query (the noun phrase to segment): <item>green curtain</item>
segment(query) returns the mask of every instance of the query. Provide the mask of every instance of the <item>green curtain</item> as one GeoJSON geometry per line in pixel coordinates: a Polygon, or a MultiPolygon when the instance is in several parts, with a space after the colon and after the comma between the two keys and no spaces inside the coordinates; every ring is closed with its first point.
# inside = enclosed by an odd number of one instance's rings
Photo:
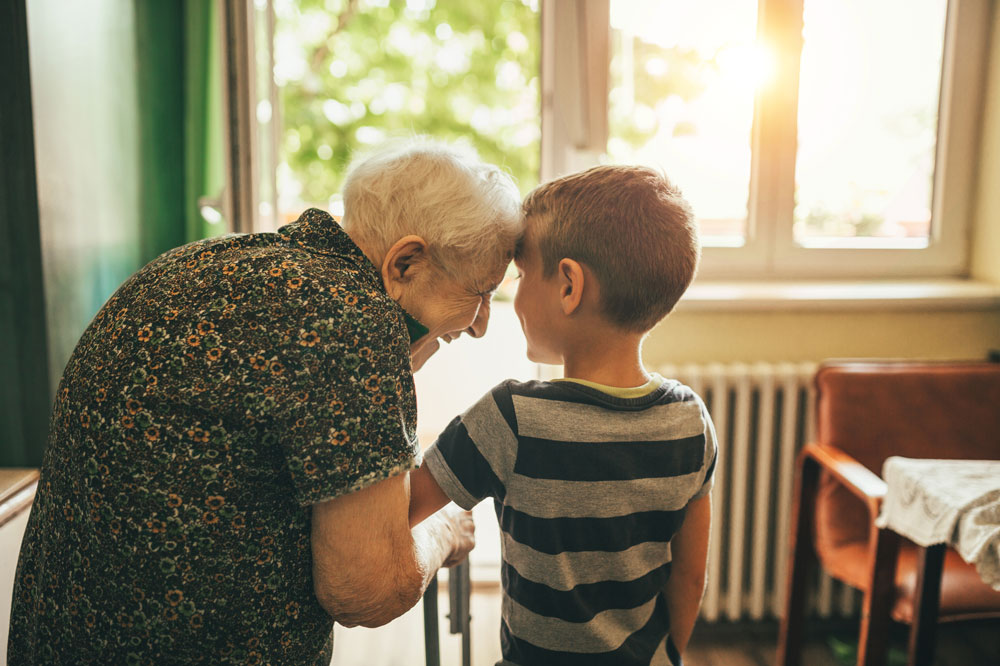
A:
{"type": "Polygon", "coordinates": [[[221,140],[221,90],[218,29],[214,0],[135,0],[142,150],[141,175],[143,210],[143,256],[147,261],[170,248],[221,233],[225,228],[223,224],[212,224],[204,219],[199,209],[199,198],[217,196],[222,187],[224,177],[221,140]]]}
{"type": "Polygon", "coordinates": [[[134,0],[140,152],[139,166],[141,263],[145,263],[164,251],[185,242],[184,225],[184,172],[185,146],[183,140],[185,129],[184,104],[184,5],[168,0],[134,0]]]}
{"type": "MultiPolygon", "coordinates": [[[[92,108],[74,95],[79,86],[65,85],[72,93],[60,98],[71,106],[50,115],[49,122],[64,123],[89,112],[114,113],[118,121],[135,118],[135,126],[119,126],[115,137],[99,136],[97,140],[113,139],[117,152],[112,167],[87,180],[116,197],[107,211],[114,214],[92,233],[87,243],[58,248],[43,271],[40,241],[41,222],[49,234],[58,234],[60,225],[90,225],[92,211],[70,207],[40,222],[37,204],[28,53],[28,23],[23,0],[0,4],[0,59],[5,65],[0,75],[14,95],[0,114],[0,145],[5,159],[0,160],[0,466],[39,465],[42,459],[53,392],[63,364],[94,313],[128,275],[158,255],[174,247],[225,231],[225,224],[208,224],[199,213],[197,202],[201,196],[217,196],[223,184],[220,52],[214,0],[132,0],[129,12],[95,12],[90,22],[52,2],[33,8],[45,44],[43,26],[78,30],[90,45],[85,60],[107,66],[93,75],[98,84],[86,93],[103,97],[92,108]],[[46,301],[58,317],[46,317],[46,301]]],[[[95,138],[81,133],[100,123],[79,124],[75,150],[87,150],[95,138]]],[[[62,70],[49,69],[47,83],[51,94],[62,70]]],[[[58,173],[66,177],[82,177],[72,164],[58,173]]],[[[79,68],[66,67],[64,77],[79,76],[79,68]]]]}
{"type": "Polygon", "coordinates": [[[222,221],[214,224],[206,220],[200,211],[199,198],[216,199],[222,191],[225,179],[223,158],[221,57],[218,20],[215,4],[212,0],[184,0],[184,97],[185,145],[184,168],[185,241],[189,242],[221,234],[227,229],[222,221]]]}
{"type": "Polygon", "coordinates": [[[173,247],[222,233],[226,225],[207,221],[200,212],[199,201],[202,197],[215,198],[221,190],[224,182],[222,143],[221,76],[217,14],[214,0],[135,0],[141,134],[141,176],[143,211],[143,256],[146,261],[173,247]]]}
{"type": "Polygon", "coordinates": [[[8,92],[0,114],[0,222],[0,467],[39,466],[46,435],[51,394],[48,378],[47,342],[35,159],[26,8],[23,0],[0,3],[0,88],[8,92]]]}

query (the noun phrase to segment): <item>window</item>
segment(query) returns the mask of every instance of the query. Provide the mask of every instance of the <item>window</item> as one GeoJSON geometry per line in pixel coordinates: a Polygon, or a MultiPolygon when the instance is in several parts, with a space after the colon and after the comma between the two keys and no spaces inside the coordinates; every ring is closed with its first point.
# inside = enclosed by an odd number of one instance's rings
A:
{"type": "Polygon", "coordinates": [[[930,240],[930,231],[938,104],[947,0],[883,0],[876,3],[852,0],[829,3],[806,0],[798,106],[794,240],[805,247],[876,247],[925,248],[930,240]],[[904,30],[896,29],[900,16],[907,16],[904,30]]]}
{"type": "Polygon", "coordinates": [[[492,0],[468,4],[425,0],[274,0],[274,73],[279,92],[278,224],[310,204],[338,210],[340,182],[354,153],[391,136],[420,133],[471,143],[484,158],[508,168],[525,193],[540,181],[603,162],[643,163],[661,168],[684,190],[699,217],[705,248],[701,275],[710,278],[955,276],[964,272],[990,9],[990,0],[843,0],[703,0],[492,0]]]}
{"type": "Polygon", "coordinates": [[[543,4],[543,87],[542,180],[604,161],[641,163],[663,169],[684,191],[699,218],[705,247],[703,277],[891,277],[960,275],[965,270],[967,222],[971,189],[989,12],[987,0],[905,0],[824,2],[820,0],[707,0],[695,4],[681,0],[611,0],[607,2],[552,2],[543,4]],[[607,75],[597,65],[608,62],[607,75]]]}

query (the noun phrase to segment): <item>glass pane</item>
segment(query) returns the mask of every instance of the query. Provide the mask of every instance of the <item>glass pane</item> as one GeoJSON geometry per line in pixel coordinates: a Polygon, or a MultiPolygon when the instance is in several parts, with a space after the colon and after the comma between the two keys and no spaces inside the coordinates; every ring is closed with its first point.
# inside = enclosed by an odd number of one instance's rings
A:
{"type": "Polygon", "coordinates": [[[476,2],[436,2],[432,0],[276,0],[275,77],[280,90],[282,128],[278,177],[279,206],[283,219],[294,218],[308,204],[339,211],[339,193],[344,173],[354,153],[391,138],[425,134],[439,139],[470,142],[484,160],[508,169],[524,193],[537,184],[540,145],[539,72],[540,36],[538,0],[495,0],[476,2]]]}
{"type": "Polygon", "coordinates": [[[804,246],[879,247],[926,247],[930,231],[939,96],[947,0],[841,0],[837,2],[806,0],[799,100],[795,222],[795,241],[804,246]]]}
{"type": "Polygon", "coordinates": [[[610,161],[643,164],[662,169],[683,191],[700,220],[703,243],[707,246],[742,246],[745,241],[751,158],[751,135],[755,89],[770,73],[767,55],[756,43],[757,3],[745,0],[707,0],[700,3],[680,0],[618,0],[611,3],[612,51],[608,154],[610,161]]]}

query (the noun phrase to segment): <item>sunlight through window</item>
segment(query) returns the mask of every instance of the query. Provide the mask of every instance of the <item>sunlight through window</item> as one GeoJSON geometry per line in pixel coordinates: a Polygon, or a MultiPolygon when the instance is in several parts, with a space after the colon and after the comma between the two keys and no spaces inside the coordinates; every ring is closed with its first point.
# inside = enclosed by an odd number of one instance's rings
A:
{"type": "Polygon", "coordinates": [[[638,163],[661,169],[683,190],[699,218],[705,246],[739,246],[745,243],[751,160],[751,134],[755,89],[773,74],[773,63],[768,51],[756,43],[757,3],[744,0],[715,0],[695,3],[672,0],[620,0],[611,4],[612,49],[608,157],[611,162],[638,163]]]}

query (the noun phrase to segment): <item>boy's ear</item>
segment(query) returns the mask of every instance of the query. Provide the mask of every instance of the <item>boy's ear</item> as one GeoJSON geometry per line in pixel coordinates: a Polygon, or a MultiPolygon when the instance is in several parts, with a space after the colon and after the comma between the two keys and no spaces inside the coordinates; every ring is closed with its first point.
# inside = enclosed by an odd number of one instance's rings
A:
{"type": "Polygon", "coordinates": [[[569,316],[578,310],[583,298],[584,284],[584,271],[581,265],[575,260],[564,258],[558,263],[557,276],[559,281],[561,306],[565,315],[569,316]]]}
{"type": "Polygon", "coordinates": [[[423,267],[428,256],[428,245],[420,236],[410,235],[399,239],[387,252],[383,260],[381,269],[383,280],[387,288],[392,284],[410,282],[423,267]]]}

